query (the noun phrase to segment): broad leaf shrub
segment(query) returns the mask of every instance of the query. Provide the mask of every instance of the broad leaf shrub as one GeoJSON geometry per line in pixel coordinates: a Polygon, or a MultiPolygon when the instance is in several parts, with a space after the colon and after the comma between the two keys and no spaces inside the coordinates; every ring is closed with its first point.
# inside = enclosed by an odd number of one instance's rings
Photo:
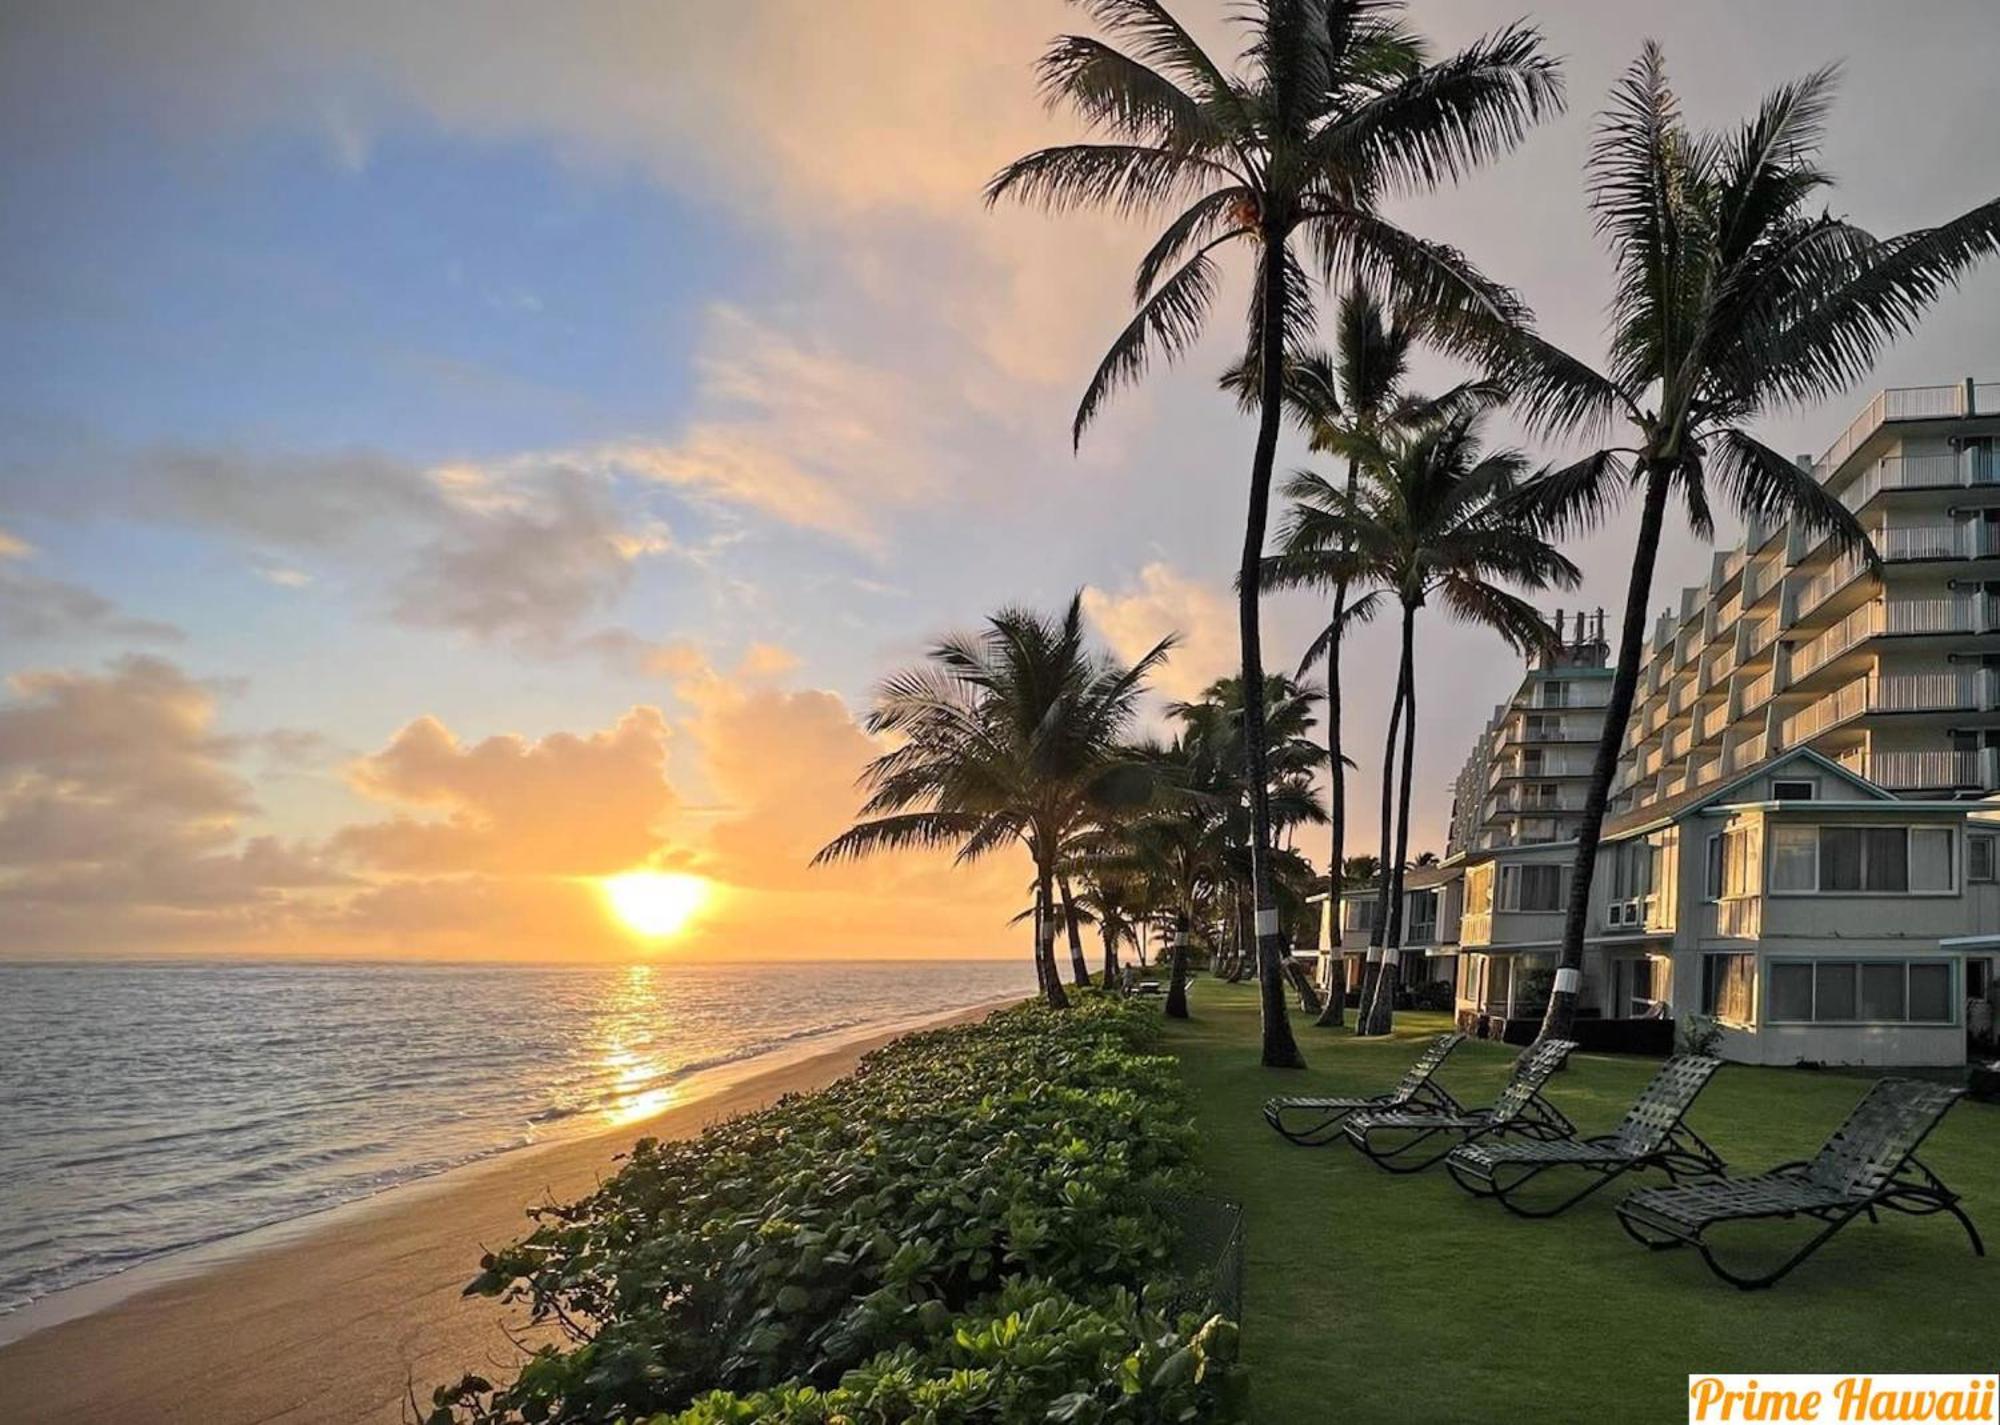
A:
{"type": "Polygon", "coordinates": [[[1163,1192],[1187,1187],[1192,1144],[1183,1086],[1171,1059],[1152,1054],[1156,1008],[1092,995],[1065,1012],[1023,1005],[974,1024],[905,1037],[868,1056],[854,1074],[823,1091],[718,1125],[691,1141],[639,1143],[623,1170],[579,1203],[537,1210],[532,1234],[488,1258],[467,1291],[527,1302],[536,1320],[561,1326],[569,1345],[541,1349],[504,1388],[473,1377],[436,1393],[431,1422],[776,1421],[836,1425],[897,1421],[1227,1421],[1242,1417],[1242,1386],[1229,1322],[1165,1318],[1146,1298],[1168,1279],[1176,1229],[1160,1202],[1163,1192]]]}

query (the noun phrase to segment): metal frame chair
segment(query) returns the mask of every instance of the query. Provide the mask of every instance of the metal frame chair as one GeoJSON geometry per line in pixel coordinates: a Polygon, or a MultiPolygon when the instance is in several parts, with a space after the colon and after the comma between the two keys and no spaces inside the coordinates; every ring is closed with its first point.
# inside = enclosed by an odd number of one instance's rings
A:
{"type": "Polygon", "coordinates": [[[1349,1117],[1343,1130],[1347,1141],[1383,1170],[1403,1174],[1419,1172],[1446,1157],[1454,1148],[1492,1136],[1513,1134],[1543,1142],[1574,1137],[1575,1125],[1541,1095],[1541,1089],[1577,1046],[1573,1041],[1551,1039],[1529,1050],[1517,1061],[1510,1079],[1490,1107],[1454,1113],[1363,1112],[1349,1117]],[[1441,1135],[1454,1135],[1453,1141],[1427,1156],[1412,1161],[1406,1156],[1441,1135]],[[1379,1148],[1373,1140],[1379,1133],[1395,1136],[1393,1146],[1379,1148]]]}
{"type": "Polygon", "coordinates": [[[1959,1204],[1962,1199],[1915,1156],[1917,1149],[1966,1090],[1919,1079],[1879,1079],[1813,1158],[1780,1165],[1762,1174],[1739,1179],[1722,1178],[1632,1193],[1618,1207],[1619,1219],[1627,1234],[1654,1251],[1693,1245],[1714,1274],[1745,1291],[1769,1287],[1797,1267],[1858,1215],[1878,1222],[1878,1208],[1920,1217],[1949,1212],[1965,1229],[1976,1255],[1986,1255],[1978,1230],[1959,1204]],[[1822,1224],[1821,1229],[1773,1270],[1749,1275],[1725,1265],[1705,1238],[1706,1230],[1719,1223],[1806,1217],[1822,1224]]]}
{"type": "Polygon", "coordinates": [[[1669,1060],[1650,1081],[1614,1132],[1582,1139],[1493,1141],[1464,1144],[1446,1157],[1446,1170],[1457,1184],[1477,1197],[1494,1199],[1515,1215],[1537,1219],[1556,1216],[1627,1172],[1658,1166],[1676,1181],[1683,1175],[1720,1175],[1726,1166],[1712,1148],[1682,1120],[1722,1063],[1713,1057],[1686,1055],[1669,1060]],[[1552,1205],[1531,1208],[1514,1200],[1514,1194],[1544,1173],[1557,1168],[1579,1168],[1593,1174],[1582,1187],[1552,1205]]]}
{"type": "Polygon", "coordinates": [[[1451,1032],[1436,1036],[1407,1070],[1394,1090],[1371,1096],[1323,1097],[1275,1097],[1264,1103],[1263,1114],[1270,1126],[1291,1142],[1304,1146],[1320,1146],[1337,1137],[1346,1119],[1353,1113],[1374,1109],[1391,1110],[1402,1109],[1419,1113],[1464,1113],[1464,1109],[1453,1096],[1433,1082],[1433,1076],[1465,1037],[1462,1033],[1451,1032]],[[1288,1127],[1286,1115],[1308,1117],[1307,1123],[1288,1127]]]}

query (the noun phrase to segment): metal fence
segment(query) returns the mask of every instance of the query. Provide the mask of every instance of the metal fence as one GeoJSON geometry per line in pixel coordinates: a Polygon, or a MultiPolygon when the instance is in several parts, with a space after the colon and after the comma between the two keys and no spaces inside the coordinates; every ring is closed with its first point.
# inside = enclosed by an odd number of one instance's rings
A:
{"type": "Polygon", "coordinates": [[[1148,1291],[1148,1302],[1170,1317],[1188,1313],[1204,1317],[1219,1314],[1241,1323],[1244,1265],[1243,1210],[1232,1200],[1191,1193],[1163,1192],[1156,1196],[1156,1204],[1175,1226],[1175,1247],[1167,1280],[1148,1291]]]}

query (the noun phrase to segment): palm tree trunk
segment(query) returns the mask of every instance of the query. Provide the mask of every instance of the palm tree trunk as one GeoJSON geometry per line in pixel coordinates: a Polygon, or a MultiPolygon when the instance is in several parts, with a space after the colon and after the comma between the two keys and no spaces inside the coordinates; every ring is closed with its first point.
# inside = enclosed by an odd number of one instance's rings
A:
{"type": "Polygon", "coordinates": [[[1581,965],[1593,874],[1610,788],[1635,697],[1641,651],[1671,472],[1667,465],[1648,463],[1640,523],[1622,623],[1615,673],[1578,830],[1562,943],[1554,982],[1537,1041],[1569,1038],[1581,985],[1581,965]]]}
{"type": "Polygon", "coordinates": [[[1184,1020],[1189,1018],[1187,995],[1188,966],[1186,942],[1189,933],[1190,917],[1184,911],[1174,917],[1170,951],[1170,977],[1164,1012],[1166,1016],[1184,1020]]]}
{"type": "Polygon", "coordinates": [[[1268,223],[1263,232],[1259,429],[1253,456],[1245,533],[1238,584],[1244,736],[1251,812],[1250,860],[1262,1026],[1261,1063],[1268,1067],[1305,1067],[1294,1037],[1285,1000],[1280,939],[1269,867],[1270,827],[1264,720],[1264,676],[1261,652],[1259,584],[1282,407],[1284,368],[1284,319],[1287,278],[1284,231],[1268,223]]]}
{"type": "Polygon", "coordinates": [[[1403,925],[1403,887],[1408,850],[1410,805],[1412,797],[1417,694],[1414,667],[1414,636],[1415,606],[1405,605],[1402,628],[1402,651],[1399,679],[1403,687],[1403,732],[1394,854],[1385,870],[1390,892],[1389,917],[1384,940],[1384,957],[1371,1020],[1366,1033],[1389,1034],[1393,1027],[1394,1002],[1400,979],[1400,954],[1403,925]]]}
{"type": "Polygon", "coordinates": [[[1391,850],[1394,802],[1394,770],[1405,694],[1405,688],[1399,669],[1389,718],[1382,770],[1380,806],[1378,873],[1380,884],[1377,891],[1376,912],[1368,943],[1369,949],[1356,1013],[1355,1034],[1367,1033],[1381,971],[1384,938],[1387,928],[1387,900],[1389,892],[1388,858],[1391,850]]]}
{"type": "Polygon", "coordinates": [[[1052,872],[1045,859],[1037,858],[1037,961],[1045,998],[1052,1008],[1067,1008],[1068,1002],[1056,966],[1054,955],[1055,923],[1055,907],[1052,872]]]}
{"type": "Polygon", "coordinates": [[[1078,922],[1070,886],[1066,875],[1057,877],[1061,907],[1064,920],[1074,982],[1078,988],[1088,988],[1091,982],[1086,958],[1083,951],[1078,922]]]}
{"type": "MultiPolygon", "coordinates": [[[[1328,877],[1329,943],[1331,951],[1327,1000],[1315,1024],[1321,1027],[1341,1027],[1344,1023],[1344,967],[1341,925],[1344,873],[1346,816],[1346,792],[1343,747],[1341,668],[1341,647],[1348,583],[1344,577],[1336,583],[1326,660],[1329,769],[1330,861],[1328,877]]],[[[1358,480],[1358,461],[1348,459],[1347,494],[1352,500],[1358,480]]],[[[1347,538],[1342,538],[1343,553],[1350,547],[1347,538]]]]}
{"type": "MultiPolygon", "coordinates": [[[[1109,914],[1101,914],[1100,927],[1103,950],[1103,985],[1107,991],[1112,990],[1117,982],[1119,966],[1116,945],[1117,933],[1109,914]]],[[[1100,913],[1109,908],[1100,900],[1100,913]]]]}

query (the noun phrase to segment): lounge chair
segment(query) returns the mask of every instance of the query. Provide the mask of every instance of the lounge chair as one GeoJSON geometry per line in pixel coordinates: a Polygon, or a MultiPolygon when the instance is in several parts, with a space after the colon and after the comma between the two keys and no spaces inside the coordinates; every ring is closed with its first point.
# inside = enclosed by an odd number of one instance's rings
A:
{"type": "Polygon", "coordinates": [[[1448,1032],[1433,1039],[1390,1092],[1369,1096],[1325,1097],[1278,1097],[1267,1100],[1263,1110],[1267,1122],[1284,1137],[1302,1146],[1319,1146],[1337,1137],[1344,1122],[1352,1113],[1375,1110],[1420,1113],[1461,1113],[1465,1111],[1451,1095],[1432,1081],[1435,1073],[1466,1036],[1448,1032]]]}
{"type": "Polygon", "coordinates": [[[1978,1232],[1959,1204],[1961,1198],[1915,1157],[1917,1148],[1966,1090],[1926,1081],[1885,1077],[1877,1082],[1812,1159],[1783,1164],[1755,1177],[1723,1178],[1634,1192],[1617,1208],[1621,1224],[1634,1239],[1657,1251],[1693,1245],[1716,1275],[1744,1290],[1768,1287],[1790,1272],[1856,1216],[1887,1209],[1921,1217],[1947,1211],[1966,1229],[1976,1255],[1986,1255],[1978,1232]],[[1825,1225],[1774,1270],[1749,1276],[1722,1264],[1706,1239],[1707,1230],[1718,1223],[1807,1217],[1825,1225]]]}
{"type": "Polygon", "coordinates": [[[1710,1057],[1690,1055],[1673,1058],[1655,1075],[1614,1132],[1593,1137],[1544,1141],[1499,1139],[1470,1143],[1454,1149],[1446,1159],[1446,1170],[1460,1186],[1479,1197],[1492,1198],[1519,1216],[1540,1218],[1558,1215],[1627,1171],[1659,1166],[1675,1180],[1684,1175],[1718,1175],[1725,1169],[1721,1158],[1682,1120],[1722,1062],[1710,1057]],[[1552,1205],[1529,1207],[1514,1200],[1514,1195],[1529,1182],[1554,1168],[1580,1168],[1592,1175],[1579,1189],[1552,1205]]]}
{"type": "Polygon", "coordinates": [[[1550,1040],[1530,1049],[1516,1061],[1511,1077],[1490,1107],[1445,1113],[1363,1112],[1349,1116],[1343,1129],[1347,1140],[1378,1166],[1395,1173],[1416,1173],[1446,1157],[1455,1147],[1490,1137],[1517,1135],[1545,1142],[1574,1136],[1575,1126],[1541,1095],[1541,1089],[1577,1046],[1572,1040],[1550,1040]],[[1406,1156],[1441,1136],[1451,1139],[1424,1158],[1412,1159],[1406,1156]],[[1391,1146],[1377,1146],[1378,1135],[1392,1139],[1391,1146]]]}

